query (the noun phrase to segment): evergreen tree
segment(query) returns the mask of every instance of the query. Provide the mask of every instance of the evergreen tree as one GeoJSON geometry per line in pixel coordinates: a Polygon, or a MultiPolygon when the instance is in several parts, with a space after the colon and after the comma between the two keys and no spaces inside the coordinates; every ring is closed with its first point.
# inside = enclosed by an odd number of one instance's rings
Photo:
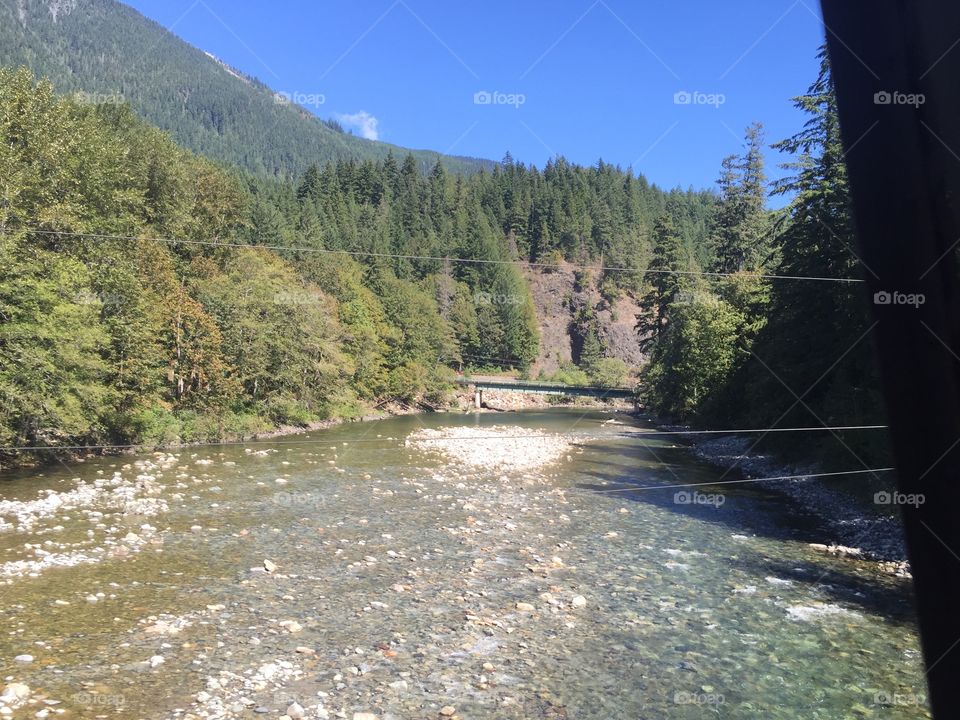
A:
{"type": "Polygon", "coordinates": [[[760,268],[766,259],[769,228],[769,223],[765,209],[765,179],[762,150],[763,138],[762,126],[757,122],[747,128],[745,135],[745,151],[742,157],[731,156],[724,159],[718,184],[720,188],[720,198],[717,204],[713,230],[711,235],[715,258],[713,269],[718,272],[729,273],[760,268]]]}
{"type": "Polygon", "coordinates": [[[642,314],[638,318],[637,328],[640,338],[641,346],[646,347],[657,341],[667,322],[670,305],[680,291],[689,285],[689,279],[682,273],[690,271],[688,257],[670,215],[664,214],[657,219],[654,227],[653,256],[648,267],[649,289],[641,299],[642,314]]]}

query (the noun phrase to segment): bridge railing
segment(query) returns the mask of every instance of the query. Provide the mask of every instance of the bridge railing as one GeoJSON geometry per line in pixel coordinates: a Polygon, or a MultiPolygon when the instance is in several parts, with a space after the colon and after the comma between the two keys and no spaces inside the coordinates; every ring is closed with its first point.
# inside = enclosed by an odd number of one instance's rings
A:
{"type": "Polygon", "coordinates": [[[455,379],[458,384],[495,389],[520,390],[525,389],[538,390],[542,392],[555,390],[558,394],[584,392],[597,393],[613,393],[630,396],[636,393],[635,388],[619,386],[587,385],[570,385],[561,383],[530,380],[495,379],[491,378],[473,378],[466,376],[455,379]]]}

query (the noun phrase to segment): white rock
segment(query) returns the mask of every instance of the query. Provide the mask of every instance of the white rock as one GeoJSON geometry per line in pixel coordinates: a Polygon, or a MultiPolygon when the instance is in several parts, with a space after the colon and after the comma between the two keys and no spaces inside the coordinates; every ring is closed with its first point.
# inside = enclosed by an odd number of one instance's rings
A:
{"type": "Polygon", "coordinates": [[[585,597],[581,595],[578,595],[573,598],[571,602],[574,607],[584,607],[587,605],[587,601],[585,597]]]}
{"type": "Polygon", "coordinates": [[[14,661],[18,663],[32,663],[34,659],[33,655],[26,654],[22,654],[14,657],[14,661]]]}
{"type": "Polygon", "coordinates": [[[22,701],[29,697],[31,693],[30,687],[25,684],[15,682],[7,685],[0,695],[0,700],[7,703],[11,703],[22,701]]]}
{"type": "Polygon", "coordinates": [[[148,662],[151,668],[155,668],[161,665],[165,662],[165,658],[159,655],[155,655],[150,658],[148,662]]]}

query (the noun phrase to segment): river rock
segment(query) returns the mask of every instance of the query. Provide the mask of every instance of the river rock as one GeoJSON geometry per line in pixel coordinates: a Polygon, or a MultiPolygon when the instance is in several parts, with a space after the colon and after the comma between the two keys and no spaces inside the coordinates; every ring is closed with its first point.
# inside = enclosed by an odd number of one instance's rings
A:
{"type": "Polygon", "coordinates": [[[521,612],[532,612],[535,610],[534,606],[528,603],[524,602],[517,602],[516,605],[516,609],[521,612]]]}
{"type": "Polygon", "coordinates": [[[353,715],[353,720],[378,720],[378,716],[372,713],[362,712],[355,712],[353,715]]]}
{"type": "Polygon", "coordinates": [[[30,688],[26,684],[15,682],[7,685],[0,695],[0,701],[11,704],[15,702],[19,702],[25,700],[30,696],[31,692],[30,688]]]}
{"type": "Polygon", "coordinates": [[[22,664],[32,663],[34,659],[33,655],[26,654],[22,654],[14,657],[14,661],[18,663],[24,663],[22,664]]]}
{"type": "Polygon", "coordinates": [[[264,559],[263,563],[263,567],[265,571],[269,573],[273,573],[277,568],[275,563],[268,559],[264,559]]]}
{"type": "Polygon", "coordinates": [[[294,702],[287,707],[286,711],[286,715],[294,720],[298,720],[305,717],[305,712],[304,708],[300,705],[298,703],[294,702]]]}
{"type": "Polygon", "coordinates": [[[439,712],[441,716],[448,717],[453,716],[456,712],[455,707],[447,705],[441,708],[439,712]]]}
{"type": "Polygon", "coordinates": [[[573,597],[571,602],[573,607],[584,607],[587,605],[587,601],[585,597],[581,595],[578,595],[573,597]]]}

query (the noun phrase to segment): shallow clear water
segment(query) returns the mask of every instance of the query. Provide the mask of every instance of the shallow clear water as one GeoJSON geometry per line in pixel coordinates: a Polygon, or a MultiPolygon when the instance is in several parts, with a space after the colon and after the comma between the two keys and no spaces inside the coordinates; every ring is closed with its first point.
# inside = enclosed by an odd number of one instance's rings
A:
{"type": "MultiPolygon", "coordinates": [[[[460,718],[928,718],[922,668],[907,582],[876,573],[871,565],[817,554],[806,543],[824,540],[815,521],[783,497],[745,485],[699,490],[725,493],[722,506],[676,503],[674,488],[610,493],[628,482],[665,485],[715,480],[721,475],[666,439],[631,437],[628,425],[603,424],[611,413],[558,410],[512,414],[418,416],[345,426],[254,445],[277,451],[258,457],[237,446],[184,449],[168,467],[151,471],[170,510],[146,519],[122,510],[107,511],[98,529],[82,512],[62,509],[30,532],[0,531],[0,564],[39,557],[26,543],[77,543],[63,552],[86,552],[98,562],[44,570],[37,576],[0,580],[0,677],[30,685],[33,702],[13,712],[27,718],[48,706],[50,717],[280,716],[294,699],[312,714],[319,701],[330,715],[371,712],[382,718],[437,717],[441,706],[453,706],[460,718]],[[402,443],[411,431],[454,424],[504,425],[589,434],[565,459],[535,472],[506,474],[463,466],[402,443]],[[142,538],[128,553],[117,549],[131,530],[142,538]],[[34,656],[32,664],[13,661],[21,653],[34,656]],[[263,572],[265,558],[277,565],[273,573],[263,572]]],[[[15,476],[0,483],[0,498],[29,500],[48,487],[61,493],[97,476],[137,475],[133,455],[15,476]]]]}

